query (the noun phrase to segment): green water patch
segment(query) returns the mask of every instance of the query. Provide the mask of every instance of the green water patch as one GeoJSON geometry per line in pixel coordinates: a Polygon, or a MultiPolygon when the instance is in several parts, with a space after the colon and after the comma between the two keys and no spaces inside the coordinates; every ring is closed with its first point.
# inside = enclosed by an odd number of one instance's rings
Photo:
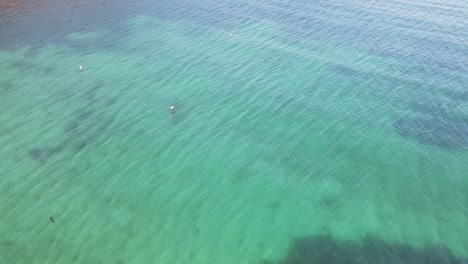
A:
{"type": "MultiPolygon", "coordinates": [[[[192,25],[179,21],[173,24],[145,17],[139,17],[127,23],[132,27],[130,37],[122,39],[122,50],[78,56],[72,49],[57,47],[35,51],[30,67],[37,67],[40,61],[56,67],[49,75],[26,74],[21,79],[20,69],[2,65],[9,74],[0,78],[2,82],[12,84],[14,88],[2,93],[0,139],[2,163],[1,197],[7,201],[0,205],[0,212],[5,216],[1,231],[7,234],[2,248],[16,253],[6,255],[9,262],[23,250],[29,251],[19,262],[30,263],[35,256],[53,263],[68,262],[95,263],[99,262],[230,263],[253,263],[260,259],[283,260],[291,237],[301,237],[305,234],[331,234],[341,241],[357,241],[368,233],[415,247],[441,243],[458,255],[466,254],[466,220],[465,185],[466,158],[464,153],[445,153],[399,136],[391,126],[406,102],[399,103],[398,89],[388,98],[381,98],[391,87],[392,80],[375,81],[369,86],[361,83],[372,76],[358,71],[335,68],[319,56],[301,57],[309,52],[284,45],[277,37],[278,32],[270,25],[254,25],[230,36],[222,32],[194,29],[192,25]],[[177,108],[174,114],[168,109],[172,105],[177,108]],[[85,65],[81,73],[78,65],[85,65]]],[[[99,36],[74,34],[67,41],[90,41],[99,36]]],[[[345,55],[350,61],[357,54],[345,55]]]]}

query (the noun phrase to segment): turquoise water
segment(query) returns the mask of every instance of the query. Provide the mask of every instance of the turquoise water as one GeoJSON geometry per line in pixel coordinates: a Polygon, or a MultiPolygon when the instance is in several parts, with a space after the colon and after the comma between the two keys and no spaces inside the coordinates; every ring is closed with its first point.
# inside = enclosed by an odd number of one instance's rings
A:
{"type": "Polygon", "coordinates": [[[0,9],[0,263],[251,263],[284,262],[294,239],[306,236],[323,236],[358,244],[370,236],[390,245],[398,244],[417,249],[442,247],[458,258],[468,258],[468,26],[468,5],[462,1],[380,1],[349,2],[340,0],[290,3],[278,1],[201,1],[197,2],[107,1],[79,2],[7,1],[0,9]]]}

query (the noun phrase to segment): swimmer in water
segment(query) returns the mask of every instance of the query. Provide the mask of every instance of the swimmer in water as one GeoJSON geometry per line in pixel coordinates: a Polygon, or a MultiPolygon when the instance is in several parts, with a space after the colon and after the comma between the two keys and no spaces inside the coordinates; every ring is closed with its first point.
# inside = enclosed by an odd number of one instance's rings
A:
{"type": "Polygon", "coordinates": [[[55,224],[55,222],[52,216],[49,216],[50,221],[54,224],[55,224]]]}
{"type": "Polygon", "coordinates": [[[83,71],[83,66],[79,66],[80,72],[83,71]]]}
{"type": "Polygon", "coordinates": [[[173,106],[171,106],[170,109],[173,114],[175,111],[175,107],[173,106]]]}

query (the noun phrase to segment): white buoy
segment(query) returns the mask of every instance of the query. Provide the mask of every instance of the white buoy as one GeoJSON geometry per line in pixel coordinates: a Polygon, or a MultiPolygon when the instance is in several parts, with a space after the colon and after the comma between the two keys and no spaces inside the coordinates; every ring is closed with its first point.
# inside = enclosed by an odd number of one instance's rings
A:
{"type": "Polygon", "coordinates": [[[79,66],[80,71],[83,71],[83,66],[79,66]]]}

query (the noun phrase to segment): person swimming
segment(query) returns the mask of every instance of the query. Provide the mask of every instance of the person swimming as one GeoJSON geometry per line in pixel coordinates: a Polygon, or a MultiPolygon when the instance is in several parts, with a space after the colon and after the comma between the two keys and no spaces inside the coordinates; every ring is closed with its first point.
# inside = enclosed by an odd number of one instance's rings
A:
{"type": "Polygon", "coordinates": [[[81,72],[83,71],[83,66],[79,66],[80,73],[81,72]]]}
{"type": "Polygon", "coordinates": [[[175,107],[173,106],[171,106],[170,109],[173,114],[175,111],[175,107]]]}

